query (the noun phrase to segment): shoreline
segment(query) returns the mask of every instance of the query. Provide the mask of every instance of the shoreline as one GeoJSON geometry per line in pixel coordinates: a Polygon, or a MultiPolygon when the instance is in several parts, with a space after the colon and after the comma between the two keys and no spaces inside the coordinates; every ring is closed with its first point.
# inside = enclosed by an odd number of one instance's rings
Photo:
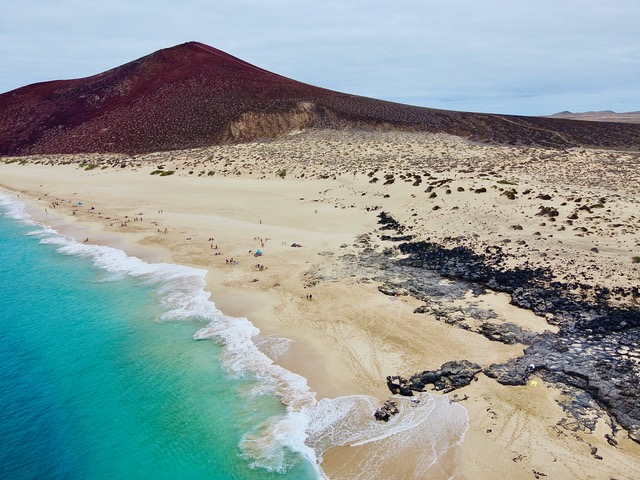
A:
{"type": "MultiPolygon", "coordinates": [[[[327,349],[328,345],[319,345],[306,339],[292,340],[293,332],[274,331],[271,335],[262,329],[274,326],[268,321],[260,325],[261,331],[253,340],[263,340],[273,337],[291,342],[284,353],[274,353],[275,364],[296,375],[305,374],[304,379],[307,383],[311,378],[319,388],[315,389],[309,384],[309,394],[331,404],[336,403],[336,407],[329,407],[326,413],[330,416],[341,411],[340,403],[347,398],[369,397],[367,404],[375,400],[371,394],[378,398],[390,397],[387,391],[382,387],[354,393],[350,383],[334,384],[327,388],[322,388],[322,383],[336,378],[324,369],[319,369],[314,365],[327,359],[321,354],[321,346],[327,349]],[[332,412],[333,408],[337,408],[336,413],[332,412]]],[[[86,244],[109,247],[123,252],[130,257],[134,257],[134,253],[143,254],[136,257],[152,266],[158,262],[164,263],[168,260],[170,264],[180,268],[201,268],[197,266],[177,264],[159,252],[141,246],[125,236],[112,234],[101,231],[100,225],[95,223],[69,223],[69,219],[57,214],[43,214],[34,204],[34,198],[22,198],[14,193],[15,200],[24,206],[30,222],[53,230],[55,234],[71,240],[78,245],[86,244]],[[89,231],[98,242],[94,244],[82,240],[89,231]]],[[[361,474],[367,467],[369,451],[374,453],[380,458],[384,458],[384,450],[394,451],[393,441],[389,442],[382,423],[373,421],[372,414],[369,423],[379,425],[381,440],[373,441],[365,436],[361,438],[362,446],[355,449],[364,452],[354,456],[345,453],[353,448],[349,446],[336,446],[327,451],[329,460],[323,459],[319,466],[322,469],[328,466],[335,471],[346,472],[346,478],[351,478],[355,474],[361,474]],[[345,460],[351,461],[345,466],[345,460]]],[[[261,311],[275,308],[268,301],[256,299],[256,292],[243,292],[227,287],[215,291],[223,299],[222,306],[214,301],[215,308],[225,316],[248,318],[261,318],[264,322],[264,315],[261,311]]],[[[450,446],[452,453],[444,452],[434,460],[449,465],[441,471],[448,477],[458,468],[452,455],[456,456],[460,440],[454,438],[455,444],[450,446]]],[[[419,438],[425,440],[418,444],[416,439],[412,440],[414,452],[408,458],[418,453],[431,437],[436,437],[447,444],[449,432],[440,432],[432,428],[422,431],[419,438]]],[[[210,326],[205,326],[194,332],[194,339],[199,340],[213,338],[207,331],[210,326]]],[[[292,398],[277,392],[275,395],[288,407],[292,398]]],[[[410,418],[402,422],[407,424],[402,429],[413,432],[415,428],[410,418]]],[[[442,398],[434,398],[438,404],[452,404],[442,398]]],[[[451,435],[464,435],[466,428],[461,431],[452,430],[451,435]]],[[[387,458],[391,465],[389,473],[396,470],[392,458],[387,458]]],[[[268,351],[262,351],[261,344],[254,341],[259,350],[271,357],[268,351]]],[[[211,294],[208,282],[204,290],[211,294]]],[[[293,404],[299,403],[301,399],[293,398],[293,404]]],[[[430,474],[425,478],[439,478],[430,474]]],[[[371,412],[377,405],[371,404],[371,412]]],[[[417,406],[406,402],[405,411],[408,405],[417,406]]],[[[421,473],[415,478],[423,478],[421,473]]],[[[213,272],[208,272],[207,277],[211,276],[213,272]]],[[[333,475],[329,478],[342,478],[333,475]]],[[[334,368],[340,368],[337,363],[334,368]]],[[[294,391],[298,388],[292,385],[294,391]]],[[[362,412],[356,411],[360,416],[362,412]]],[[[421,420],[421,424],[427,423],[421,420]]],[[[322,451],[316,453],[326,453],[322,451]]]]}
{"type": "MultiPolygon", "coordinates": [[[[385,210],[403,212],[408,220],[419,203],[411,196],[423,191],[409,183],[381,188],[364,174],[334,178],[260,178],[244,169],[242,178],[224,177],[203,178],[171,176],[174,204],[162,207],[156,188],[146,166],[92,173],[79,170],[77,166],[0,165],[3,181],[31,193],[33,208],[43,208],[48,199],[69,197],[72,190],[85,206],[74,216],[68,203],[61,217],[73,220],[69,229],[88,228],[87,233],[75,232],[78,242],[88,235],[91,243],[126,238],[123,250],[141,255],[208,270],[207,287],[217,308],[229,315],[249,318],[265,335],[283,336],[294,340],[288,354],[277,360],[280,365],[307,378],[311,390],[318,393],[318,398],[334,398],[340,394],[372,394],[383,401],[389,394],[383,379],[388,375],[407,374],[438,367],[447,360],[467,358],[482,364],[499,363],[521,355],[522,346],[496,344],[476,334],[421,315],[418,326],[413,311],[423,303],[409,296],[387,297],[378,291],[376,282],[354,269],[345,269],[340,256],[359,254],[351,245],[358,236],[378,229],[376,213],[365,210],[386,201],[385,210]],[[125,227],[110,227],[111,220],[134,215],[138,204],[144,211],[144,222],[132,221],[125,227]],[[215,189],[215,206],[193,200],[188,191],[210,192],[215,189]],[[45,173],[51,187],[23,173],[30,168],[45,173]],[[212,257],[208,237],[214,237],[224,255],[212,257]],[[240,268],[228,267],[220,262],[227,255],[240,260],[240,268]],[[165,236],[154,230],[153,220],[172,230],[165,236]],[[265,254],[259,258],[247,254],[264,244],[265,254]],[[268,268],[263,271],[251,269],[252,262],[263,262],[268,268]],[[104,213],[102,220],[86,209],[90,205],[104,213]],[[119,183],[115,196],[109,191],[111,182],[119,183]],[[304,245],[298,249],[290,247],[293,241],[304,245]],[[154,210],[167,210],[167,214],[153,215],[154,210]],[[251,241],[255,238],[272,238],[265,242],[251,241]],[[307,292],[313,293],[313,301],[305,299],[307,292]],[[389,199],[382,197],[385,191],[392,193],[389,199]],[[324,223],[315,226],[317,217],[324,223]]],[[[471,426],[462,445],[452,451],[452,462],[459,464],[455,478],[491,478],[495,474],[517,478],[534,471],[578,478],[588,470],[596,478],[604,478],[606,468],[616,468],[620,475],[640,462],[638,445],[621,438],[616,449],[599,439],[575,440],[582,432],[555,430],[564,413],[557,403],[558,391],[540,381],[537,387],[506,387],[484,377],[455,393],[470,397],[459,403],[468,409],[471,426]],[[587,445],[597,446],[606,462],[594,460],[587,445]],[[559,444],[564,456],[550,461],[559,444]],[[537,410],[545,413],[536,426],[537,410]],[[506,419],[501,430],[492,426],[506,419]],[[534,404],[523,408],[524,397],[534,404]],[[527,446],[525,436],[536,446],[527,446]],[[584,465],[574,465],[577,457],[584,465]]],[[[328,453],[323,464],[331,478],[341,478],[341,464],[351,447],[342,447],[328,453]]],[[[518,314],[522,325],[535,331],[546,328],[542,318],[518,314]]],[[[487,297],[486,308],[495,308],[501,316],[513,315],[516,308],[487,297]]],[[[251,151],[251,146],[241,146],[238,156],[251,151]]],[[[462,197],[456,205],[464,209],[468,199],[462,197]]],[[[378,252],[393,244],[381,241],[378,252]]],[[[427,234],[442,224],[436,222],[427,234]]],[[[398,463],[409,458],[399,455],[398,463]]],[[[253,150],[266,147],[258,143],[253,150]]],[[[183,162],[190,162],[188,152],[183,162]]]]}

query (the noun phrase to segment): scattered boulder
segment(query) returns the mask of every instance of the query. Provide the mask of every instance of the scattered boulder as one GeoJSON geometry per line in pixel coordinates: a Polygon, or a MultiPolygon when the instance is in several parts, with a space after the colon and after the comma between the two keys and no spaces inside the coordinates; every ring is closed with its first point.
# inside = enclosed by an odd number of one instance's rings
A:
{"type": "Polygon", "coordinates": [[[539,206],[539,212],[535,215],[540,216],[556,217],[560,215],[559,214],[558,210],[553,207],[547,206],[539,206]]]}
{"type": "Polygon", "coordinates": [[[374,413],[374,417],[379,421],[383,421],[388,422],[391,417],[399,412],[397,404],[393,399],[389,399],[384,402],[383,406],[377,409],[374,413]]]}
{"type": "Polygon", "coordinates": [[[387,385],[390,391],[394,394],[399,394],[403,396],[413,396],[412,390],[408,383],[407,379],[400,376],[387,376],[387,385]]]}

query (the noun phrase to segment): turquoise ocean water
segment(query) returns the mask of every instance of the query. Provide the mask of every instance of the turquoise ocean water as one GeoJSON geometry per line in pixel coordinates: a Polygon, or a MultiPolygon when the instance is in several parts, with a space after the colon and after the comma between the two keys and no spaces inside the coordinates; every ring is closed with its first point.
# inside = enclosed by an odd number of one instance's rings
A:
{"type": "Polygon", "coordinates": [[[0,479],[309,479],[326,478],[321,467],[323,453],[338,445],[366,446],[368,453],[350,467],[349,479],[390,478],[387,469],[402,450],[413,463],[407,467],[409,478],[454,478],[455,462],[441,461],[450,449],[462,442],[469,423],[465,408],[444,398],[421,393],[419,399],[396,398],[401,412],[387,423],[375,421],[372,414],[381,401],[361,394],[317,401],[305,379],[273,363],[288,347],[287,339],[263,337],[248,319],[228,317],[216,309],[205,289],[205,271],[176,265],[147,263],[113,248],[78,243],[30,220],[24,205],[12,197],[0,195],[0,479]]]}
{"type": "Polygon", "coordinates": [[[158,479],[302,479],[318,477],[312,462],[284,445],[272,445],[264,451],[252,451],[252,436],[258,436],[265,423],[286,413],[281,402],[253,376],[223,369],[225,351],[220,342],[193,340],[193,334],[210,320],[211,312],[203,310],[198,272],[167,266],[158,269],[136,261],[126,266],[128,258],[120,252],[104,250],[102,260],[98,251],[73,243],[40,226],[18,221],[21,205],[4,198],[0,220],[0,478],[23,479],[153,478],[158,479]]]}

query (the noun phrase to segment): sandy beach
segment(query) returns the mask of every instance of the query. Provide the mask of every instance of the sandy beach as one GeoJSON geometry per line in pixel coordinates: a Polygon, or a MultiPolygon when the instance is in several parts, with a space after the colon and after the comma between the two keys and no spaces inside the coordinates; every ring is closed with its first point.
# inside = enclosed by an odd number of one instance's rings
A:
{"type": "MultiPolygon", "coordinates": [[[[512,266],[538,265],[550,269],[558,280],[576,279],[622,289],[640,285],[640,238],[637,231],[640,212],[638,153],[580,149],[564,150],[478,145],[453,136],[394,132],[307,131],[272,141],[134,156],[93,154],[0,159],[0,192],[16,196],[28,205],[33,218],[83,242],[114,246],[145,260],[169,262],[207,269],[207,286],[217,307],[228,315],[248,318],[265,335],[292,340],[285,354],[272,353],[278,364],[305,377],[318,399],[370,394],[382,402],[390,396],[385,377],[438,369],[444,362],[466,359],[483,367],[521,356],[525,345],[496,342],[478,333],[469,306],[485,313],[495,325],[508,321],[533,334],[558,331],[552,320],[513,305],[506,293],[466,291],[461,297],[437,299],[438,308],[466,320],[466,329],[431,314],[415,313],[425,302],[401,291],[393,296],[380,292],[380,277],[395,274],[362,261],[365,255],[402,258],[396,242],[383,236],[378,216],[383,210],[404,225],[414,240],[432,241],[445,246],[465,246],[478,253],[498,243],[512,266]]],[[[444,400],[466,408],[469,425],[462,442],[449,450],[422,478],[491,479],[495,478],[632,479],[640,469],[640,446],[605,413],[589,430],[562,408],[566,393],[533,375],[524,386],[505,386],[480,372],[471,384],[453,392],[444,400]]],[[[381,455],[377,445],[335,447],[324,454],[322,466],[329,478],[353,479],[372,455],[381,455]]],[[[387,456],[380,478],[415,478],[416,445],[387,456]]],[[[612,298],[614,305],[637,308],[637,299],[623,296],[612,298]]],[[[628,353],[636,363],[639,352],[628,353]]]]}

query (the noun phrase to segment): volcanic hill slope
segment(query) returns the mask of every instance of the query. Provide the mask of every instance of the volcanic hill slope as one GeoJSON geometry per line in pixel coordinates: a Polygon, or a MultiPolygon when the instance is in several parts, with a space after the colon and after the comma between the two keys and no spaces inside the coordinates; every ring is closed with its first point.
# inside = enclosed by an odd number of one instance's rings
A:
{"type": "Polygon", "coordinates": [[[640,125],[591,122],[539,117],[524,117],[456,112],[410,106],[340,93],[298,82],[266,71],[206,45],[191,42],[159,51],[101,74],[81,79],[45,82],[26,86],[0,95],[0,156],[44,154],[102,152],[137,153],[182,149],[275,137],[304,128],[341,128],[396,129],[447,133],[482,142],[557,147],[588,146],[614,148],[640,148],[640,125]]]}

